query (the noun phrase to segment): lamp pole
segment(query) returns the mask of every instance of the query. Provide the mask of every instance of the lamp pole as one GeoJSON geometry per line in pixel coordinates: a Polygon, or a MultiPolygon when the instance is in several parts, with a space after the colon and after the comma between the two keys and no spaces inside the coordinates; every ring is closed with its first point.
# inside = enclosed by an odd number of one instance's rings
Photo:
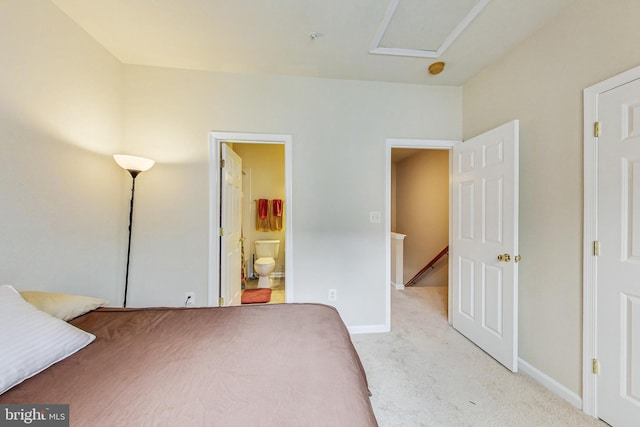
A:
{"type": "Polygon", "coordinates": [[[129,277],[130,256],[131,248],[132,227],[133,219],[134,200],[135,194],[135,187],[136,177],[141,171],[129,170],[127,171],[131,174],[132,180],[131,196],[130,205],[129,219],[128,232],[128,243],[126,264],[125,281],[124,298],[123,303],[123,307],[126,307],[128,287],[129,277]]]}
{"type": "Polygon", "coordinates": [[[127,257],[126,262],[125,283],[123,305],[126,308],[129,278],[130,259],[131,249],[132,231],[134,204],[136,178],[139,174],[151,168],[155,162],[149,158],[117,154],[113,156],[117,164],[124,169],[128,171],[132,178],[131,196],[129,216],[128,235],[127,257]]]}

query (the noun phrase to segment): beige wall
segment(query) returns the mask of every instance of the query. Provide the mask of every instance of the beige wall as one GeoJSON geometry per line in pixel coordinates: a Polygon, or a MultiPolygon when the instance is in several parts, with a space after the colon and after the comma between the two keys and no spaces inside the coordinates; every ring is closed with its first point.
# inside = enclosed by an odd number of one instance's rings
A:
{"type": "Polygon", "coordinates": [[[3,0],[0,4],[0,54],[2,60],[0,78],[0,283],[12,284],[19,289],[48,289],[103,297],[120,305],[124,286],[128,192],[131,183],[128,174],[116,165],[110,155],[122,149],[122,65],[48,1],[3,0]]]}
{"type": "MultiPolygon", "coordinates": [[[[407,235],[404,241],[404,284],[417,273],[447,245],[449,240],[449,151],[424,149],[396,164],[395,187],[396,213],[396,232],[407,235]]],[[[448,281],[446,256],[443,261],[436,264],[435,268],[425,275],[415,284],[445,286],[448,281]]]]}
{"type": "Polygon", "coordinates": [[[293,274],[295,301],[328,302],[328,288],[338,289],[336,306],[349,326],[385,325],[386,278],[384,221],[378,224],[369,222],[369,211],[385,211],[385,138],[458,139],[462,126],[460,88],[272,76],[243,75],[134,66],[125,66],[125,142],[135,151],[156,158],[159,164],[147,176],[146,199],[139,202],[138,218],[154,218],[153,224],[142,220],[138,231],[144,236],[133,251],[139,267],[135,274],[136,291],[132,293],[132,302],[151,305],[171,304],[181,300],[183,291],[192,290],[203,296],[207,293],[209,212],[208,203],[208,132],[212,130],[285,134],[292,134],[292,200],[286,201],[292,210],[293,262],[286,269],[293,274]],[[168,170],[175,171],[175,178],[166,174],[168,170]]]}
{"type": "Polygon", "coordinates": [[[248,260],[252,259],[250,255],[255,254],[254,240],[273,239],[281,241],[278,257],[276,261],[276,273],[284,272],[285,248],[285,240],[284,217],[283,219],[283,231],[256,231],[256,199],[282,199],[286,204],[285,195],[284,145],[236,143],[233,146],[234,151],[242,157],[243,181],[243,187],[247,191],[243,196],[243,232],[245,239],[245,253],[248,260]]]}
{"type": "Polygon", "coordinates": [[[572,3],[559,17],[494,65],[486,69],[464,86],[464,137],[468,138],[513,119],[520,119],[520,253],[523,259],[520,264],[519,349],[521,358],[581,396],[582,296],[582,211],[583,177],[582,92],[586,87],[640,64],[640,50],[638,46],[638,18],[640,14],[640,2],[633,0],[582,0],[572,3]]]}

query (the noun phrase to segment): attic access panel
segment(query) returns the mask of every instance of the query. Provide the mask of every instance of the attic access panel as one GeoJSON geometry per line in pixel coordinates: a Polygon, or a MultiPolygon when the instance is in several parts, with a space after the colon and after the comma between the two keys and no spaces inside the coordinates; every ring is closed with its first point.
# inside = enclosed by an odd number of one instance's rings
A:
{"type": "Polygon", "coordinates": [[[381,26],[374,39],[370,53],[375,54],[437,58],[441,56],[446,50],[462,33],[491,0],[391,0],[389,7],[381,26]]]}

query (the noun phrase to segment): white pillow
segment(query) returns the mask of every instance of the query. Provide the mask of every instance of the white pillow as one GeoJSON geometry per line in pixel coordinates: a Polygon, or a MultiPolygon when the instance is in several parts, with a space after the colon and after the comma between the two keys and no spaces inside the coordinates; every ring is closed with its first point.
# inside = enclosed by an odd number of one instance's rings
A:
{"type": "Polygon", "coordinates": [[[0,291],[0,394],[83,348],[94,340],[95,336],[79,329],[62,320],[55,318],[27,303],[11,285],[2,285],[0,291]]]}

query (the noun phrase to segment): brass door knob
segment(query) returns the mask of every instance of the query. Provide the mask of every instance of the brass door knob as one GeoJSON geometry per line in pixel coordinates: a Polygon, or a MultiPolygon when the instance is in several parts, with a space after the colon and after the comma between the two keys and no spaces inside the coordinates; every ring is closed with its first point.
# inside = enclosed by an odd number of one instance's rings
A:
{"type": "Polygon", "coordinates": [[[512,259],[511,258],[509,254],[501,254],[500,256],[499,254],[497,258],[499,262],[500,261],[508,262],[512,259]]]}

